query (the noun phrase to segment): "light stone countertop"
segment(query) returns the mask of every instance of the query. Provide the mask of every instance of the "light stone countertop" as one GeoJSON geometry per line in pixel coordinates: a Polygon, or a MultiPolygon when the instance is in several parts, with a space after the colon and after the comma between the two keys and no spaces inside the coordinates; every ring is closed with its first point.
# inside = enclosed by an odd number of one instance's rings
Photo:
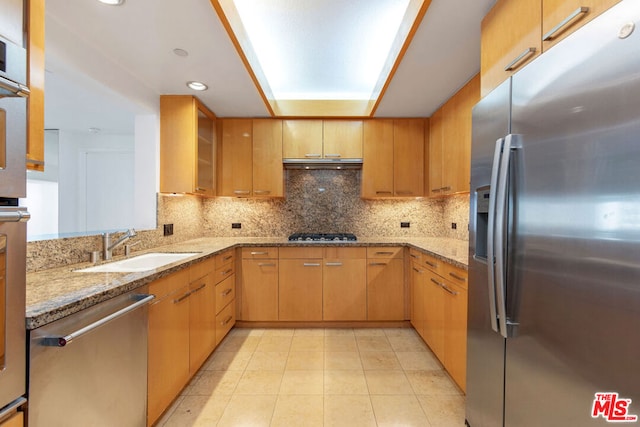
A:
{"type": "MultiPolygon", "coordinates": [[[[155,269],[143,272],[127,273],[80,273],[74,271],[93,265],[89,263],[83,263],[30,273],[27,274],[26,308],[26,327],[30,330],[44,325],[116,296],[138,288],[190,265],[202,261],[229,248],[247,246],[376,246],[394,245],[413,247],[462,268],[467,269],[468,242],[460,240],[434,237],[414,238],[401,237],[359,238],[357,242],[321,243],[289,242],[286,237],[280,238],[263,237],[249,238],[222,238],[205,237],[134,253],[135,256],[150,252],[198,252],[198,254],[180,261],[155,269]]],[[[124,257],[114,257],[114,262],[124,257]]]]}

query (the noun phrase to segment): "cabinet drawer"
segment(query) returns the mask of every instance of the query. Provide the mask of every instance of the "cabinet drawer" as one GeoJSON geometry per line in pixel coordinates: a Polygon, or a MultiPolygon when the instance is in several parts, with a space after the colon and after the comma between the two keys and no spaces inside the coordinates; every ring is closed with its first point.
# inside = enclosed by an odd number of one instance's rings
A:
{"type": "Polygon", "coordinates": [[[236,320],[235,308],[235,304],[232,300],[227,306],[223,308],[221,312],[216,316],[216,345],[219,344],[229,331],[234,325],[236,320]]]}
{"type": "Polygon", "coordinates": [[[235,258],[235,249],[230,249],[215,255],[215,268],[218,269],[227,264],[234,262],[235,258]]]}
{"type": "Polygon", "coordinates": [[[149,284],[149,293],[155,295],[157,301],[167,295],[175,291],[189,283],[189,269],[184,269],[165,277],[156,280],[149,284]]]}
{"type": "Polygon", "coordinates": [[[418,251],[417,249],[411,248],[409,251],[410,260],[413,262],[422,263],[422,252],[418,251]]]}
{"type": "Polygon", "coordinates": [[[216,313],[220,313],[220,311],[232,301],[235,297],[235,277],[229,277],[224,280],[215,286],[216,296],[215,300],[216,306],[216,313]]]}
{"type": "Polygon", "coordinates": [[[279,259],[293,259],[316,258],[323,258],[323,247],[284,247],[279,249],[279,259]]]}
{"type": "Polygon", "coordinates": [[[324,250],[324,255],[323,253],[325,259],[366,259],[366,248],[362,247],[355,248],[345,247],[325,247],[324,250]]]}
{"type": "Polygon", "coordinates": [[[468,287],[468,272],[465,270],[452,265],[448,263],[443,263],[442,268],[442,273],[445,278],[451,282],[456,284],[460,286],[465,289],[469,288],[468,287]]]}
{"type": "Polygon", "coordinates": [[[267,258],[271,259],[274,258],[278,258],[279,251],[277,247],[247,247],[242,249],[242,259],[254,259],[267,258]]]}
{"type": "Polygon", "coordinates": [[[403,254],[403,247],[367,247],[367,258],[402,258],[403,254]]]}
{"type": "Polygon", "coordinates": [[[443,268],[444,262],[437,258],[433,256],[422,253],[422,265],[428,269],[440,275],[444,275],[443,268]]]}
{"type": "Polygon", "coordinates": [[[231,264],[224,265],[217,269],[216,268],[214,276],[215,280],[214,281],[216,284],[226,279],[235,273],[235,263],[231,263],[231,264]]]}
{"type": "Polygon", "coordinates": [[[213,271],[215,267],[215,262],[213,257],[206,260],[193,265],[189,267],[189,281],[192,282],[196,280],[205,276],[213,271]]]}

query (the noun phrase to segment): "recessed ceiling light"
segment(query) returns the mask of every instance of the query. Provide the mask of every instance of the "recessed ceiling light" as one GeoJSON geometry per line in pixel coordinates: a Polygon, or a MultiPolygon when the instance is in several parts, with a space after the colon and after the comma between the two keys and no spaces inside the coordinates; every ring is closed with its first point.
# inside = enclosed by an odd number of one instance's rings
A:
{"type": "Polygon", "coordinates": [[[122,5],[124,2],[124,0],[97,0],[100,2],[104,4],[111,5],[122,5]]]}
{"type": "Polygon", "coordinates": [[[203,91],[208,89],[208,87],[206,84],[196,81],[189,81],[188,83],[187,81],[187,86],[192,89],[195,90],[199,91],[203,91]]]}
{"type": "Polygon", "coordinates": [[[176,49],[173,49],[173,53],[178,56],[183,57],[187,57],[189,53],[186,50],[178,48],[174,48],[176,49]]]}
{"type": "Polygon", "coordinates": [[[91,127],[88,129],[90,133],[96,134],[101,132],[101,128],[91,127]]]}

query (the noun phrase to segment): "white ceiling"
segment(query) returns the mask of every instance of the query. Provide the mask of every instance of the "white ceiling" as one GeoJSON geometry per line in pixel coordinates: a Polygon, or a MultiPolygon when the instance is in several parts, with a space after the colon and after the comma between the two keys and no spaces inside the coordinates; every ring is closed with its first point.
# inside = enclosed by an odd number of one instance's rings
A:
{"type": "MultiPolygon", "coordinates": [[[[75,129],[100,128],[107,132],[133,132],[133,115],[157,113],[160,94],[195,94],[219,117],[254,117],[269,116],[266,107],[214,10],[208,0],[126,0],[122,7],[105,6],[96,0],[47,0],[46,31],[46,79],[45,124],[46,128],[75,129]],[[209,90],[197,93],[187,88],[185,83],[191,80],[201,81],[209,85],[209,90]],[[176,47],[190,52],[188,57],[179,57],[172,52],[176,47]]],[[[479,70],[480,56],[479,48],[480,21],[496,0],[433,0],[378,108],[376,117],[428,117],[479,70]]]]}

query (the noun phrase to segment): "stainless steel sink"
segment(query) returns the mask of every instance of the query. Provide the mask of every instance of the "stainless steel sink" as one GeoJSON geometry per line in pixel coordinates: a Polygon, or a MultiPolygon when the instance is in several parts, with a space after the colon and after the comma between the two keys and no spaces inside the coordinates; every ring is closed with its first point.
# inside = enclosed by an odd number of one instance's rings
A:
{"type": "Polygon", "coordinates": [[[142,255],[117,261],[107,263],[78,270],[75,271],[88,273],[95,272],[140,272],[152,270],[196,255],[199,253],[148,253],[142,255]]]}

